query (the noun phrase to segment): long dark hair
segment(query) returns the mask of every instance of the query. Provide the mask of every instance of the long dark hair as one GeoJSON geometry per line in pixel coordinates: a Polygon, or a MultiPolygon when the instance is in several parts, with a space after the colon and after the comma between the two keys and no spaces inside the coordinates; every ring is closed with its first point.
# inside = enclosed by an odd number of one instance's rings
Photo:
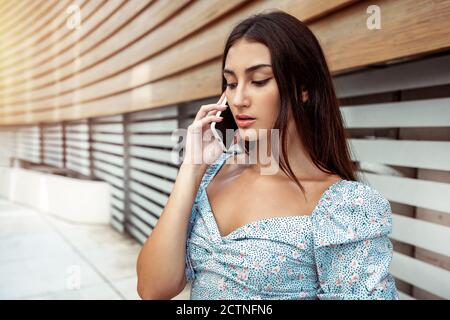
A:
{"type": "MultiPolygon", "coordinates": [[[[225,44],[222,65],[223,70],[229,49],[239,39],[261,43],[268,47],[271,55],[271,64],[278,87],[281,100],[281,109],[273,128],[280,129],[281,149],[282,156],[280,162],[280,167],[300,188],[304,192],[303,187],[293,173],[286,155],[287,141],[287,128],[289,105],[295,121],[296,129],[306,151],[310,156],[314,164],[323,172],[338,175],[343,179],[355,181],[356,165],[352,162],[346,141],[347,137],[333,83],[322,49],[317,39],[312,32],[304,23],[288,13],[278,10],[255,14],[242,21],[233,28],[225,44]],[[308,98],[306,102],[302,101],[302,88],[308,92],[308,98]]],[[[226,79],[222,74],[222,93],[226,88],[226,79]]]]}

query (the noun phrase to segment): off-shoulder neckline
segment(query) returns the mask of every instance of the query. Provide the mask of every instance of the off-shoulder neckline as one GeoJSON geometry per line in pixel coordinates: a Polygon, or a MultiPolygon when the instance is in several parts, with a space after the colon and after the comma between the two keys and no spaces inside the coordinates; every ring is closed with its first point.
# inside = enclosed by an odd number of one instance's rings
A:
{"type": "Polygon", "coordinates": [[[209,183],[218,172],[225,162],[228,157],[233,154],[229,153],[224,154],[223,153],[215,164],[216,166],[211,174],[209,178],[202,186],[202,192],[204,195],[205,201],[207,208],[206,208],[214,228],[217,235],[220,239],[225,240],[230,238],[244,229],[257,224],[265,222],[289,220],[294,220],[298,219],[302,220],[306,219],[308,220],[314,217],[314,216],[321,206],[327,195],[335,188],[342,183],[348,180],[344,179],[340,179],[331,184],[327,188],[322,194],[313,210],[312,210],[310,214],[304,214],[285,216],[278,216],[266,218],[258,219],[242,225],[236,228],[226,235],[221,235],[214,213],[212,209],[206,189],[209,183]]]}

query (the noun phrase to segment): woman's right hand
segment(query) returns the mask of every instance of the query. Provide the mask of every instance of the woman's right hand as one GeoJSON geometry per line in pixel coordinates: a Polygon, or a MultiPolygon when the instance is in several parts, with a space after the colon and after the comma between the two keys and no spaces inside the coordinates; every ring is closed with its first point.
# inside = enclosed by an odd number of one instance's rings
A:
{"type": "Polygon", "coordinates": [[[209,104],[201,106],[193,122],[188,127],[185,148],[183,164],[192,165],[199,168],[205,169],[217,159],[223,151],[219,141],[214,138],[210,126],[213,121],[220,122],[224,118],[214,115],[219,111],[223,111],[229,106],[225,105],[220,105],[225,97],[225,91],[216,104],[209,104]]]}

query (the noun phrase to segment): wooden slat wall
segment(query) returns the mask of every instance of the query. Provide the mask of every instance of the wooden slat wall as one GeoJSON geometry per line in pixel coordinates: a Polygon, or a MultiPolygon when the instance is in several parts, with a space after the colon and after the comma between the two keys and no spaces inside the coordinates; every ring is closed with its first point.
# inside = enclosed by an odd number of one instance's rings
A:
{"type": "Polygon", "coordinates": [[[40,155],[41,151],[40,142],[40,134],[38,126],[32,126],[30,127],[25,127],[21,128],[16,132],[15,141],[15,153],[16,158],[36,163],[40,162],[40,155]]]}
{"type": "Polygon", "coordinates": [[[396,279],[403,299],[450,299],[450,207],[448,199],[450,192],[450,90],[449,66],[450,55],[444,55],[380,69],[345,75],[335,78],[335,82],[342,104],[341,109],[346,126],[351,135],[349,142],[353,159],[360,165],[359,178],[372,185],[390,201],[393,213],[393,231],[391,236],[395,250],[391,270],[396,279]]]}
{"type": "Polygon", "coordinates": [[[91,176],[90,155],[89,124],[87,120],[83,120],[79,121],[65,124],[66,162],[66,167],[74,171],[82,174],[86,176],[91,176]]]}
{"type": "Polygon", "coordinates": [[[338,73],[368,65],[447,49],[450,45],[450,3],[445,1],[421,1],[420,5],[414,0],[387,1],[313,0],[302,1],[290,0],[245,1],[239,0],[221,2],[218,10],[218,1],[168,1],[78,0],[82,15],[82,29],[69,30],[64,22],[69,17],[63,7],[70,2],[52,0],[43,2],[31,15],[35,19],[25,18],[17,21],[15,14],[7,15],[0,25],[1,34],[0,57],[0,124],[26,124],[81,119],[147,109],[217,95],[220,90],[220,56],[226,37],[233,25],[250,14],[272,8],[282,9],[308,22],[321,41],[333,72],[338,73]],[[379,4],[382,14],[382,30],[366,29],[367,6],[379,4]],[[53,23],[42,23],[50,17],[53,23]],[[28,30],[35,30],[31,36],[28,30]]]}
{"type": "Polygon", "coordinates": [[[127,158],[129,170],[128,185],[129,209],[127,226],[130,233],[142,243],[150,234],[163,210],[173,186],[178,170],[178,158],[173,154],[177,141],[172,139],[172,132],[178,128],[178,106],[171,106],[147,111],[131,113],[126,116],[127,140],[128,149],[127,158]]]}
{"type": "Polygon", "coordinates": [[[61,124],[55,124],[53,125],[45,125],[43,128],[43,136],[42,136],[44,148],[43,153],[43,163],[46,164],[61,168],[64,166],[63,144],[63,135],[62,128],[61,124]]]}
{"type": "Polygon", "coordinates": [[[125,230],[125,218],[124,205],[126,185],[125,177],[123,156],[124,152],[124,142],[123,115],[105,117],[91,119],[88,133],[91,149],[91,163],[92,175],[97,178],[109,183],[111,187],[111,192],[112,196],[111,201],[111,224],[118,230],[122,232],[125,230]]]}
{"type": "Polygon", "coordinates": [[[12,160],[16,156],[15,151],[16,153],[16,136],[18,131],[10,128],[4,128],[0,127],[0,166],[8,167],[13,165],[12,160]]]}

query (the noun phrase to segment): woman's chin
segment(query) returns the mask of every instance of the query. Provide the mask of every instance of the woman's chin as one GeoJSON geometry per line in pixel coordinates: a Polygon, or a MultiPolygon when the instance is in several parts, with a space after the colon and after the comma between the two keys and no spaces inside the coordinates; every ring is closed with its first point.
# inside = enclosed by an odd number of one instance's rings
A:
{"type": "Polygon", "coordinates": [[[246,141],[250,142],[259,140],[258,133],[258,131],[254,128],[239,128],[239,132],[240,138],[246,141]]]}

